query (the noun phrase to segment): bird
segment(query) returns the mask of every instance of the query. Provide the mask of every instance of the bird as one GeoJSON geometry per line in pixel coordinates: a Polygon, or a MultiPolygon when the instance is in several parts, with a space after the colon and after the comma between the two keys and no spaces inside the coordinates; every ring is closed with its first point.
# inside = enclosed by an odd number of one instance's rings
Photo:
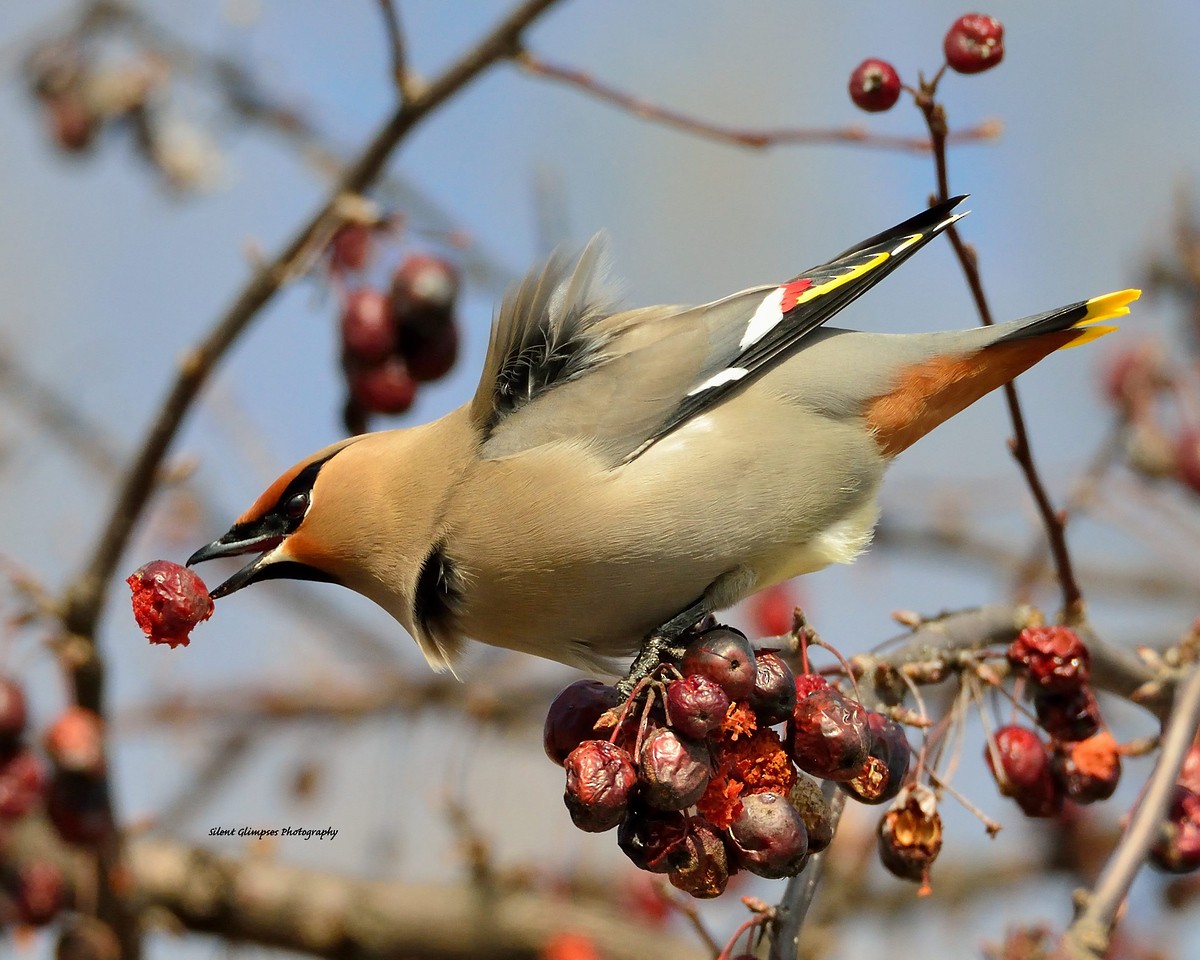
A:
{"type": "Polygon", "coordinates": [[[480,382],[470,401],[432,423],[345,438],[301,460],[276,479],[220,538],[193,553],[187,564],[251,553],[254,558],[211,592],[218,599],[260,581],[283,578],[336,582],[374,601],[407,629],[434,670],[454,670],[470,639],[595,671],[642,652],[634,664],[660,656],[696,623],[769,585],[853,559],[867,547],[878,519],[880,485],[888,463],[928,432],[1060,348],[1084,344],[1116,328],[1104,322],[1126,315],[1139,290],[1115,292],[1010,322],[955,331],[902,334],[836,329],[826,322],[960,218],[954,196],[782,283],[757,286],[704,305],[618,309],[606,291],[604,243],[596,238],[576,256],[559,251],[507,292],[493,322],[480,382]]]}

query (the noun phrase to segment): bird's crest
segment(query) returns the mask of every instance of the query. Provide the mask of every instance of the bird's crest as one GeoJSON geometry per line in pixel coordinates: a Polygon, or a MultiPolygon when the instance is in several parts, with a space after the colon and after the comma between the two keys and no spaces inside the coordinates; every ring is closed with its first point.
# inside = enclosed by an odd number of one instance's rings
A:
{"type": "Polygon", "coordinates": [[[608,338],[594,329],[597,322],[607,317],[611,309],[608,299],[599,289],[608,265],[603,235],[596,235],[576,259],[557,251],[540,271],[531,271],[517,288],[508,292],[493,326],[482,377],[471,407],[473,419],[482,430],[489,433],[501,420],[555,386],[577,378],[606,361],[603,351],[608,338]]]}

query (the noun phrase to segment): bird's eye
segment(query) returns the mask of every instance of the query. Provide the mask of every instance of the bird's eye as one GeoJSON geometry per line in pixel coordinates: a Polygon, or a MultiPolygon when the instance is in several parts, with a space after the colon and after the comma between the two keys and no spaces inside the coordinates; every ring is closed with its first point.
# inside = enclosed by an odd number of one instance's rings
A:
{"type": "Polygon", "coordinates": [[[296,520],[303,518],[309,506],[309,494],[306,492],[301,492],[293,495],[283,504],[283,511],[289,519],[296,520]]]}

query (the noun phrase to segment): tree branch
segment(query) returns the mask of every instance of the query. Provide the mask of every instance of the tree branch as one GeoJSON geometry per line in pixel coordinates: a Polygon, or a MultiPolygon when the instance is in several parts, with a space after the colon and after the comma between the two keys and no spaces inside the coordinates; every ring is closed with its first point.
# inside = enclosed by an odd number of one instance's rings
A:
{"type": "MultiPolygon", "coordinates": [[[[574,87],[593,97],[643,119],[721,142],[754,149],[793,144],[846,144],[886,149],[928,153],[934,145],[926,138],[877,135],[860,126],[822,129],[808,128],[781,128],[766,130],[740,129],[721,125],[697,118],[626,93],[599,81],[587,72],[550,62],[522,48],[516,59],[519,65],[529,73],[574,87]]],[[[1000,121],[992,119],[952,135],[951,143],[965,143],[996,139],[1003,129],[1000,121]]]]}
{"type": "Polygon", "coordinates": [[[373,882],[251,858],[238,860],[174,842],[142,840],[130,845],[129,864],[138,907],[166,909],[190,930],[217,933],[223,937],[330,958],[436,960],[536,960],[554,934],[570,931],[587,937],[606,960],[638,960],[650,956],[667,960],[699,960],[704,954],[688,942],[633,921],[627,911],[503,885],[432,886],[397,882],[373,882]]]}
{"type": "Polygon", "coordinates": [[[1084,907],[1062,938],[1060,945],[1066,960],[1101,960],[1108,951],[1110,936],[1119,909],[1137,873],[1141,868],[1166,816],[1184,758],[1195,738],[1200,719],[1200,667],[1196,667],[1180,687],[1176,705],[1165,728],[1159,759],[1143,793],[1142,800],[1120,842],[1112,853],[1091,894],[1086,896],[1084,907]]]}

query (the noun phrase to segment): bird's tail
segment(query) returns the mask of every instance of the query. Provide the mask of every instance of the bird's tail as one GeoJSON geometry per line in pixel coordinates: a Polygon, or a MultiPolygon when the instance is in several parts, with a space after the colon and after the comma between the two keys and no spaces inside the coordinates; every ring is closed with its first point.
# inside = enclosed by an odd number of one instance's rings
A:
{"type": "Polygon", "coordinates": [[[1129,314],[1129,304],[1140,297],[1141,290],[1127,289],[1096,297],[1043,313],[1024,318],[1005,325],[1009,330],[993,342],[997,344],[1030,339],[1053,333],[1076,331],[1075,335],[1067,338],[1057,349],[1079,346],[1116,330],[1116,325],[1097,325],[1129,314]]]}

